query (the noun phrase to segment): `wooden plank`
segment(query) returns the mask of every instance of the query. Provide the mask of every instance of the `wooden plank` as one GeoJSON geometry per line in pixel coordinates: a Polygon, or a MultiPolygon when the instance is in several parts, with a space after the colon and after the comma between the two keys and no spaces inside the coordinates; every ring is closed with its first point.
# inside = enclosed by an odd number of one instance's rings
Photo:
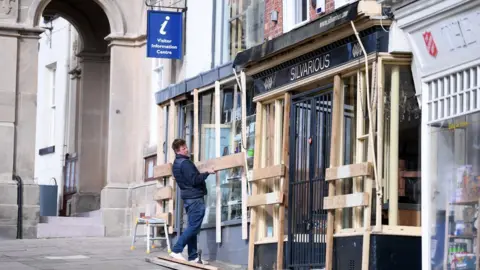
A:
{"type": "MultiPolygon", "coordinates": [[[[263,105],[259,101],[256,106],[256,115],[255,132],[255,136],[254,163],[254,169],[260,168],[261,148],[260,141],[262,137],[262,124],[263,118],[262,114],[263,110],[263,105]]],[[[249,239],[248,262],[248,269],[253,269],[254,261],[254,253],[255,243],[257,235],[257,210],[255,207],[250,209],[250,235],[249,239]]],[[[252,182],[252,190],[251,194],[254,195],[258,194],[257,182],[252,182]]]]}
{"type": "MultiPolygon", "coordinates": [[[[221,155],[221,150],[220,141],[221,131],[220,127],[221,123],[221,119],[220,92],[220,84],[217,80],[215,83],[215,90],[214,95],[215,105],[214,109],[215,113],[215,136],[216,140],[215,149],[216,156],[218,159],[221,155]]],[[[216,243],[221,243],[221,196],[222,196],[220,184],[221,184],[221,180],[218,171],[216,173],[216,243]]]]}
{"type": "Polygon", "coordinates": [[[247,145],[246,144],[247,140],[246,133],[247,128],[246,127],[247,119],[246,115],[247,111],[246,88],[247,79],[244,71],[242,71],[240,76],[241,84],[241,125],[242,135],[241,133],[242,139],[242,153],[244,154],[244,158],[245,166],[242,172],[241,186],[242,190],[241,197],[242,195],[242,240],[248,239],[248,209],[247,204],[248,196],[247,185],[248,185],[246,176],[248,168],[247,159],[245,154],[247,145]]]}
{"type": "MultiPolygon", "coordinates": [[[[344,137],[344,111],[345,111],[343,107],[345,103],[345,89],[344,85],[343,80],[340,80],[339,86],[341,90],[339,94],[340,101],[337,103],[342,104],[342,108],[338,111],[339,115],[338,118],[340,122],[338,126],[339,130],[336,131],[339,137],[339,142],[337,158],[337,166],[344,165],[344,146],[345,142],[344,137]]],[[[344,217],[343,212],[343,208],[336,208],[335,211],[335,231],[341,230],[344,226],[343,227],[344,217]]],[[[340,179],[335,181],[335,185],[336,195],[343,195],[344,187],[344,179],[340,179]]]]}
{"type": "MultiPolygon", "coordinates": [[[[169,116],[169,120],[168,125],[169,125],[168,140],[169,144],[171,144],[175,138],[177,133],[177,120],[178,116],[177,111],[177,106],[173,100],[170,100],[169,116]]],[[[168,213],[174,213],[175,207],[175,202],[174,195],[172,195],[172,199],[168,201],[168,213]]],[[[168,161],[173,162],[175,158],[175,154],[173,150],[167,145],[168,157],[168,161]]],[[[175,181],[173,176],[169,177],[168,185],[175,191],[175,181]]],[[[171,223],[169,229],[169,233],[173,233],[173,227],[175,223],[175,217],[171,215],[171,223]]]]}
{"type": "Polygon", "coordinates": [[[330,181],[335,180],[355,177],[366,176],[372,176],[373,172],[373,167],[371,163],[367,162],[363,163],[355,164],[340,166],[341,167],[328,168],[326,171],[326,181],[330,181]]]}
{"type": "Polygon", "coordinates": [[[168,186],[158,188],[155,194],[153,199],[156,201],[164,200],[168,200],[172,199],[172,187],[168,186]]]}
{"type": "Polygon", "coordinates": [[[145,260],[146,262],[161,266],[162,266],[162,269],[166,269],[185,270],[190,270],[195,269],[195,268],[170,261],[164,260],[154,257],[146,257],[145,260]]]}
{"type": "MultiPolygon", "coordinates": [[[[337,167],[339,162],[339,147],[341,143],[341,137],[338,133],[341,129],[340,125],[341,121],[340,116],[341,118],[343,108],[343,104],[341,104],[341,93],[343,90],[341,87],[341,78],[338,74],[334,78],[333,100],[332,105],[333,105],[332,112],[332,130],[330,150],[330,167],[337,167]]],[[[330,210],[327,215],[327,224],[326,247],[326,270],[332,270],[333,266],[333,245],[334,223],[334,211],[330,210]]],[[[335,182],[329,182],[328,187],[328,196],[331,197],[335,195],[335,182]]]]}
{"type": "Polygon", "coordinates": [[[400,171],[400,177],[409,178],[421,178],[421,171],[400,171]]]}
{"type": "Polygon", "coordinates": [[[258,206],[271,205],[280,204],[284,203],[284,198],[285,196],[283,192],[272,192],[270,193],[254,195],[253,195],[248,198],[248,207],[254,207],[258,206]]]}
{"type": "Polygon", "coordinates": [[[377,104],[378,104],[377,119],[377,177],[379,177],[378,181],[380,185],[380,190],[377,190],[376,205],[376,219],[375,230],[382,230],[383,189],[385,191],[384,184],[383,163],[384,129],[384,112],[385,108],[384,103],[384,71],[382,58],[379,58],[378,62],[377,75],[378,82],[377,83],[377,91],[378,95],[377,104]]]}
{"type": "Polygon", "coordinates": [[[392,66],[391,85],[390,126],[390,155],[389,157],[390,171],[389,208],[389,225],[393,226],[398,224],[398,179],[399,157],[399,151],[398,147],[399,143],[399,102],[400,72],[398,66],[392,66]]]}
{"type": "Polygon", "coordinates": [[[334,237],[342,237],[355,236],[359,236],[364,234],[364,229],[362,228],[345,228],[347,229],[342,229],[338,231],[334,234],[334,237]]]}
{"type": "MultiPolygon", "coordinates": [[[[262,127],[261,125],[262,132],[262,136],[260,141],[261,151],[259,154],[260,156],[260,167],[258,168],[263,168],[268,166],[267,160],[270,156],[268,153],[269,148],[268,147],[268,141],[269,131],[268,127],[272,120],[270,112],[271,104],[263,105],[262,114],[262,127]]],[[[261,206],[262,207],[257,207],[258,211],[257,225],[258,227],[258,241],[266,237],[266,217],[267,215],[265,207],[261,206]]],[[[258,181],[258,193],[262,194],[266,193],[267,184],[265,180],[260,180],[262,181],[258,181]]]]}
{"type": "MultiPolygon", "coordinates": [[[[355,159],[355,163],[360,163],[365,161],[365,140],[360,140],[359,137],[365,133],[365,126],[364,113],[366,110],[365,103],[366,105],[366,93],[364,85],[364,77],[362,72],[358,70],[357,75],[357,90],[356,113],[356,135],[357,139],[356,144],[355,159]]],[[[352,214],[353,218],[353,228],[358,228],[362,227],[362,215],[363,209],[359,207],[357,208],[353,208],[352,214]]],[[[358,193],[363,191],[363,177],[358,177],[354,179],[353,188],[353,193],[358,193]]]]}
{"type": "Polygon", "coordinates": [[[369,195],[366,193],[355,193],[353,194],[341,195],[325,197],[324,200],[324,209],[329,210],[334,209],[353,208],[351,207],[367,206],[369,203],[369,195]]]}
{"type": "Polygon", "coordinates": [[[190,266],[191,267],[195,269],[215,270],[218,270],[218,268],[213,266],[200,264],[198,263],[186,261],[175,259],[169,256],[159,256],[158,259],[173,262],[182,265],[190,266]]]}
{"type": "Polygon", "coordinates": [[[157,165],[160,165],[165,163],[164,157],[163,148],[165,141],[165,121],[164,106],[157,106],[157,118],[158,124],[157,128],[158,132],[157,149],[157,165]]]}
{"type": "Polygon", "coordinates": [[[382,226],[382,231],[378,232],[373,232],[376,234],[393,235],[406,236],[421,236],[421,227],[411,226],[395,226],[386,225],[382,226]]]}
{"type": "Polygon", "coordinates": [[[171,225],[172,220],[171,218],[173,213],[157,212],[155,215],[156,218],[162,219],[166,221],[168,225],[171,225]]]}
{"type": "Polygon", "coordinates": [[[194,89],[193,93],[194,95],[194,145],[193,144],[194,152],[194,162],[198,164],[200,156],[199,146],[200,148],[199,139],[200,139],[199,132],[199,98],[198,89],[194,89]]]}
{"type": "MultiPolygon", "coordinates": [[[[283,126],[283,131],[282,154],[282,162],[285,172],[285,164],[288,164],[289,160],[289,128],[290,120],[291,98],[291,93],[286,93],[284,97],[284,103],[283,126]]],[[[284,240],[280,237],[276,237],[278,238],[277,249],[277,264],[276,262],[277,269],[284,269],[283,265],[284,253],[284,240]]],[[[279,211],[279,224],[276,235],[279,236],[283,236],[285,228],[285,206],[280,204],[279,211]]],[[[286,174],[280,178],[280,191],[284,193],[288,195],[286,186],[288,185],[288,174],[286,174]]],[[[288,204],[287,196],[283,199],[285,200],[284,204],[288,204]]]]}
{"type": "Polygon", "coordinates": [[[238,153],[209,160],[196,163],[197,169],[201,172],[205,172],[212,168],[216,171],[219,171],[238,167],[242,167],[245,166],[245,152],[240,152],[242,153],[238,153]]]}
{"type": "Polygon", "coordinates": [[[166,163],[168,164],[159,165],[154,167],[154,178],[160,178],[172,176],[172,164],[170,163],[166,163]]]}
{"type": "Polygon", "coordinates": [[[267,168],[255,169],[253,170],[251,179],[248,181],[254,181],[261,180],[269,178],[282,177],[285,175],[285,166],[282,164],[273,166],[267,168]]]}

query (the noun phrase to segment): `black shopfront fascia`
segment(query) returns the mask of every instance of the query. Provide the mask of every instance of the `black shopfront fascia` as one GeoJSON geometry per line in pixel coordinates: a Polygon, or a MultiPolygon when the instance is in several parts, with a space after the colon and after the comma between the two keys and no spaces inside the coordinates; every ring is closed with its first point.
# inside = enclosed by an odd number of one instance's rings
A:
{"type": "MultiPolygon", "coordinates": [[[[252,76],[254,80],[255,90],[255,95],[260,95],[268,92],[285,85],[292,84],[305,78],[312,76],[353,61],[360,61],[364,59],[364,54],[355,36],[353,35],[313,51],[256,74],[252,76]]],[[[388,33],[384,31],[381,27],[372,27],[359,33],[362,42],[367,54],[382,52],[388,52],[388,33]]]]}

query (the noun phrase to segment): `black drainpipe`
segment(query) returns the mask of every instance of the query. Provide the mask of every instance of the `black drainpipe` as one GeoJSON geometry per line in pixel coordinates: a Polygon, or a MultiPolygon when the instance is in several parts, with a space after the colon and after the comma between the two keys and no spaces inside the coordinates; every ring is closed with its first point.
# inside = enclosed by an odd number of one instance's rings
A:
{"type": "Polygon", "coordinates": [[[17,239],[23,239],[23,182],[20,176],[16,175],[13,175],[13,180],[17,181],[17,204],[18,208],[17,219],[17,239]]]}

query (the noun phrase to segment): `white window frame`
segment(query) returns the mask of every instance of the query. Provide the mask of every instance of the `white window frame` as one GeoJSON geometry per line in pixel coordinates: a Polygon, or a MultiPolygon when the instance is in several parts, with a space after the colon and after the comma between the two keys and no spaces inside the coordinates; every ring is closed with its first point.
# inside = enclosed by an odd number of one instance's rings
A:
{"type": "Polygon", "coordinates": [[[153,147],[153,146],[157,145],[158,129],[158,117],[157,106],[155,97],[155,93],[164,88],[164,84],[163,73],[164,69],[163,64],[161,59],[152,59],[152,61],[151,96],[152,99],[150,111],[150,131],[149,146],[153,147]]]}
{"type": "Polygon", "coordinates": [[[302,0],[283,0],[283,12],[284,16],[283,25],[284,33],[285,33],[302,26],[306,24],[310,21],[310,0],[306,0],[305,7],[307,16],[306,20],[299,22],[295,23],[295,14],[297,11],[302,0]]]}

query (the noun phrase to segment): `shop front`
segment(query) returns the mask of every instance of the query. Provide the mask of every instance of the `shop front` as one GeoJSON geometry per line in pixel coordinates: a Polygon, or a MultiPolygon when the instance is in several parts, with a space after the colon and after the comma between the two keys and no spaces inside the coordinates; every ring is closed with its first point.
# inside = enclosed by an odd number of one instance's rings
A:
{"type": "Polygon", "coordinates": [[[354,3],[259,46],[239,53],[234,62],[235,68],[253,79],[256,108],[255,143],[252,174],[249,180],[251,187],[247,205],[250,209],[249,256],[249,269],[301,269],[305,268],[336,269],[419,269],[421,263],[420,204],[420,120],[422,116],[415,92],[411,70],[411,54],[389,54],[389,22],[370,18],[354,3]]]}
{"type": "Polygon", "coordinates": [[[422,197],[426,198],[422,203],[422,223],[429,225],[423,227],[423,269],[479,269],[479,252],[478,241],[479,237],[478,214],[480,195],[480,97],[479,93],[480,73],[480,1],[452,1],[448,0],[428,4],[419,2],[397,10],[395,15],[401,28],[407,33],[418,68],[419,78],[422,88],[421,94],[422,106],[422,176],[423,182],[422,197]]]}
{"type": "Polygon", "coordinates": [[[173,243],[187,225],[187,217],[171,169],[175,156],[170,145],[176,137],[185,139],[193,160],[201,172],[214,167],[217,174],[209,176],[206,181],[208,193],[205,197],[206,211],[201,230],[198,237],[199,248],[202,252],[202,258],[211,261],[220,261],[235,265],[244,265],[248,255],[248,214],[246,206],[247,188],[247,174],[252,165],[254,141],[255,108],[252,102],[253,96],[252,83],[240,74],[234,74],[231,62],[157,92],[156,99],[158,105],[159,127],[160,132],[158,145],[163,146],[158,148],[154,177],[158,183],[154,198],[157,203],[155,216],[165,218],[169,223],[173,243]],[[240,85],[244,85],[245,91],[240,91],[240,85]]]}

